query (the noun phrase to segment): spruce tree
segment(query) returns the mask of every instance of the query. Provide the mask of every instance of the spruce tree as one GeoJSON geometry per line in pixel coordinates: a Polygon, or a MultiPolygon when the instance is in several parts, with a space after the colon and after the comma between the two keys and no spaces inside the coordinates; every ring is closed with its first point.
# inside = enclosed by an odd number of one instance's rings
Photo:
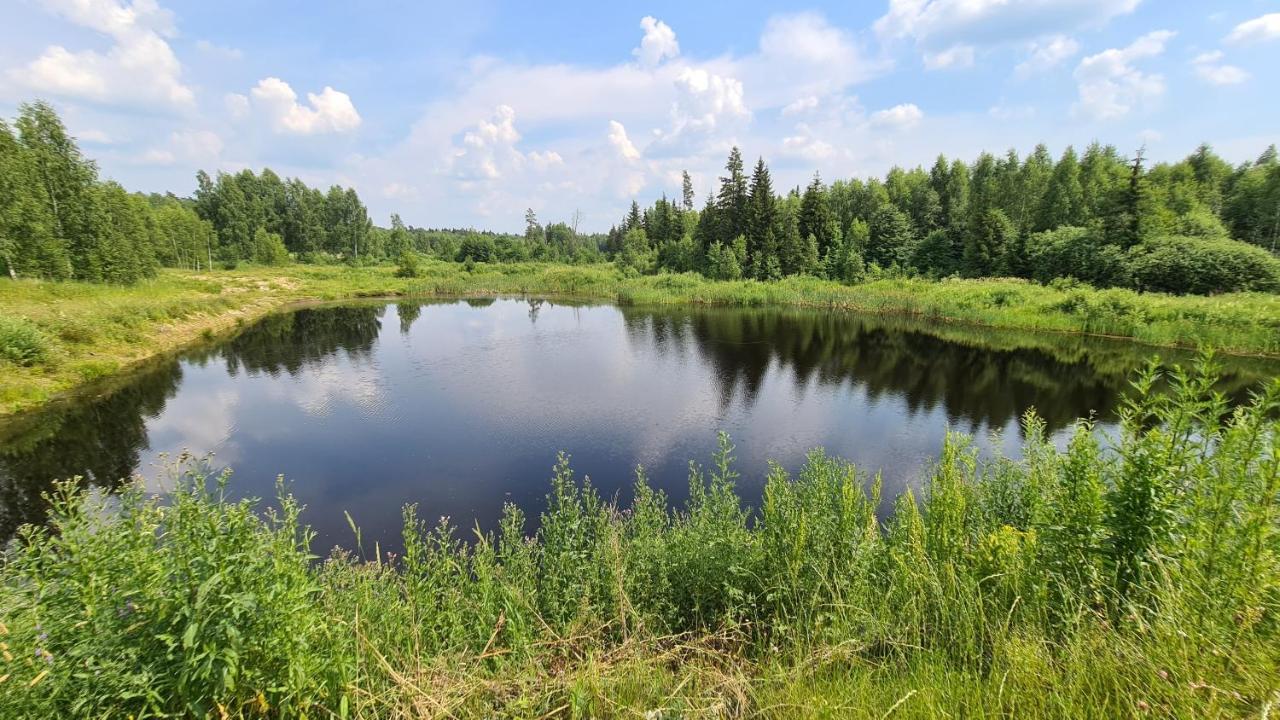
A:
{"type": "Polygon", "coordinates": [[[819,255],[824,255],[829,252],[834,235],[834,218],[827,202],[826,191],[819,175],[815,173],[814,177],[806,188],[801,200],[799,220],[799,231],[802,238],[813,236],[817,243],[819,255]]]}
{"type": "Polygon", "coordinates": [[[748,202],[748,186],[744,171],[743,161],[739,149],[735,146],[731,151],[725,167],[727,175],[721,178],[721,186],[717,196],[718,226],[721,241],[730,246],[739,236],[746,237],[749,233],[748,202]]]}
{"type": "Polygon", "coordinates": [[[777,223],[777,202],[773,191],[769,171],[761,157],[754,168],[749,190],[748,203],[749,217],[747,239],[747,250],[752,276],[765,280],[769,273],[771,257],[776,264],[778,250],[775,235],[775,227],[777,223]]]}

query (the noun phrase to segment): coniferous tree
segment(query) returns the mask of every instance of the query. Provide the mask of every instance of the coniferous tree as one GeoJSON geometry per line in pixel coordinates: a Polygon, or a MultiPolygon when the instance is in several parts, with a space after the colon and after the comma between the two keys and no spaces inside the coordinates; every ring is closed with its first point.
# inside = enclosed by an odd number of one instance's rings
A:
{"type": "Polygon", "coordinates": [[[834,237],[835,223],[826,196],[826,191],[819,175],[815,173],[814,177],[806,188],[801,200],[799,219],[799,231],[802,238],[815,237],[819,255],[825,255],[830,249],[834,237]]]}
{"type": "Polygon", "coordinates": [[[694,196],[694,191],[691,178],[687,170],[682,171],[682,208],[684,212],[690,212],[693,210],[694,196]]]}
{"type": "Polygon", "coordinates": [[[1085,224],[1084,194],[1080,179],[1080,168],[1074,148],[1068,146],[1055,166],[1039,208],[1034,228],[1036,232],[1063,226],[1081,226],[1085,224]]]}
{"type": "Polygon", "coordinates": [[[877,265],[882,268],[893,266],[905,266],[911,254],[914,241],[911,224],[907,216],[894,205],[887,204],[880,208],[870,222],[869,235],[865,257],[866,261],[877,265]]]}
{"type": "Polygon", "coordinates": [[[748,186],[740,150],[735,146],[731,151],[726,164],[726,176],[721,178],[721,185],[717,198],[717,223],[721,241],[730,246],[738,237],[746,237],[749,233],[748,186]]]}
{"type": "Polygon", "coordinates": [[[776,234],[778,220],[777,199],[774,193],[769,172],[761,157],[755,166],[749,187],[748,202],[749,217],[747,239],[747,254],[752,276],[761,279],[770,277],[770,258],[777,264],[778,244],[776,234]]]}

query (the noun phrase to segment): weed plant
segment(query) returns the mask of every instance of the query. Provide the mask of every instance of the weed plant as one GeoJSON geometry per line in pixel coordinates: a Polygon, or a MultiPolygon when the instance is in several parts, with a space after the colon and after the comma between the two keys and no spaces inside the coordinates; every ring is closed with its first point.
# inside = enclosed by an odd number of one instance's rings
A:
{"type": "Polygon", "coordinates": [[[298,506],[282,491],[275,511],[226,498],[224,480],[193,470],[162,500],[135,488],[108,498],[60,485],[49,527],[26,527],[7,550],[0,571],[0,717],[723,717],[1266,717],[1280,697],[1280,381],[1234,411],[1214,392],[1211,360],[1195,372],[1148,370],[1138,378],[1115,437],[1103,438],[1084,420],[1061,451],[1045,439],[1041,421],[1028,414],[1023,459],[981,458],[968,438],[951,434],[919,490],[898,496],[892,517],[878,521],[879,482],[849,462],[815,451],[796,475],[772,468],[760,509],[747,511],[734,492],[733,446],[725,435],[709,467],[690,465],[690,500],[677,509],[637,471],[634,501],[624,508],[607,501],[560,456],[536,531],[518,507],[507,505],[498,531],[468,533],[405,508],[403,556],[311,558],[298,506]]]}

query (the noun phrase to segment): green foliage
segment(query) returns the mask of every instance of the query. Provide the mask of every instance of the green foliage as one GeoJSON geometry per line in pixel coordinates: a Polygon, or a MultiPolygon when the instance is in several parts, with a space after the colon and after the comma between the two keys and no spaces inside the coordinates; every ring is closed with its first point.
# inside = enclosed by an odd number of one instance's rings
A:
{"type": "Polygon", "coordinates": [[[1256,246],[1224,238],[1162,237],[1149,239],[1132,248],[1128,254],[1128,265],[1135,286],[1142,289],[1163,292],[1206,294],[1246,291],[1261,291],[1274,292],[1280,290],[1280,259],[1256,246]]]}
{"type": "Polygon", "coordinates": [[[19,366],[30,366],[42,363],[49,359],[50,349],[50,341],[36,326],[24,319],[0,315],[0,359],[19,366]]]}
{"type": "Polygon", "coordinates": [[[621,250],[616,259],[617,266],[625,272],[635,275],[651,274],[656,268],[657,253],[651,246],[644,228],[637,227],[627,231],[623,238],[621,250]]]}
{"type": "Polygon", "coordinates": [[[1030,274],[1034,279],[1046,283],[1055,278],[1072,278],[1099,287],[1124,286],[1130,283],[1128,263],[1124,253],[1119,247],[1103,242],[1097,230],[1077,227],[1061,227],[1053,230],[1038,233],[1030,237],[1026,245],[1030,274]]]}
{"type": "Polygon", "coordinates": [[[915,239],[907,216],[893,205],[884,205],[870,220],[870,232],[865,253],[865,259],[882,267],[903,266],[911,254],[915,239]]]}
{"type": "Polygon", "coordinates": [[[281,236],[275,233],[269,233],[263,228],[258,228],[254,236],[254,242],[252,258],[254,262],[270,266],[277,266],[287,264],[290,258],[281,236]]]}
{"type": "MultiPolygon", "coordinates": [[[[1227,413],[1210,364],[1195,372],[1140,375],[1116,437],[1104,441],[1083,421],[1060,450],[1033,414],[1025,420],[1022,459],[980,458],[970,438],[949,435],[919,494],[904,491],[883,523],[879,482],[853,465],[815,450],[795,476],[775,466],[765,480],[762,508],[748,513],[735,492],[734,448],[723,434],[709,467],[690,465],[688,501],[674,509],[638,470],[633,500],[625,509],[605,500],[559,456],[539,526],[530,532],[520,509],[508,505],[497,530],[464,543],[446,520],[428,526],[406,507],[403,557],[363,561],[344,553],[313,563],[295,503],[282,494],[279,510],[260,516],[197,471],[186,476],[163,503],[132,487],[105,513],[101,500],[63,485],[54,497],[50,529],[26,528],[0,564],[0,620],[6,652],[0,714],[11,716],[399,717],[444,703],[455,716],[545,715],[561,707],[685,710],[705,691],[743,711],[769,713],[777,673],[804,687],[827,678],[870,698],[885,682],[928,694],[930,712],[955,711],[963,702],[1017,716],[1097,717],[1144,702],[1180,717],[1260,716],[1275,689],[1280,608],[1280,382],[1261,390],[1251,404],[1227,413]],[[971,698],[955,682],[977,683],[971,698]],[[707,681],[704,662],[722,670],[707,681]],[[728,672],[736,690],[722,692],[728,672]]],[[[820,699],[838,691],[808,687],[807,696],[820,699]]]]}
{"type": "Polygon", "coordinates": [[[707,277],[718,280],[736,280],[742,278],[742,270],[737,254],[732,246],[726,246],[717,240],[713,242],[708,252],[707,263],[707,277]]]}
{"type": "Polygon", "coordinates": [[[401,251],[397,261],[396,276],[403,278],[415,278],[420,277],[423,273],[420,260],[417,253],[407,248],[401,251]]]}
{"type": "Polygon", "coordinates": [[[185,477],[165,507],[136,489],[125,492],[106,524],[100,519],[101,504],[66,484],[54,495],[51,530],[28,527],[3,567],[7,645],[23,649],[23,664],[14,668],[23,678],[24,692],[6,692],[0,704],[6,716],[100,716],[108,714],[209,716],[222,711],[245,715],[306,714],[337,680],[321,654],[332,628],[315,601],[321,591],[306,553],[310,534],[298,524],[298,505],[283,495],[280,509],[261,519],[247,502],[232,503],[224,498],[225,477],[214,486],[199,473],[185,477]]]}
{"type": "Polygon", "coordinates": [[[474,235],[463,239],[460,245],[456,259],[460,262],[470,261],[475,262],[490,262],[496,259],[496,247],[492,238],[480,235],[474,235]]]}

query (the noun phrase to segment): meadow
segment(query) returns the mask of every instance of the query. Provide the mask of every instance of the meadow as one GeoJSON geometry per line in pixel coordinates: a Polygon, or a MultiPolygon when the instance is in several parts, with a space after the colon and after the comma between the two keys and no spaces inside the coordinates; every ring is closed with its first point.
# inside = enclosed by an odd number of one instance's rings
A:
{"type": "Polygon", "coordinates": [[[191,343],[229,333],[267,313],[294,303],[386,296],[473,296],[521,294],[596,300],[634,305],[688,303],[735,306],[798,306],[917,317],[937,325],[952,324],[1123,337],[1155,346],[1212,347],[1226,353],[1280,355],[1280,295],[1241,293],[1204,297],[1141,293],[1120,289],[1099,290],[1072,284],[1041,285],[1018,279],[933,280],[887,276],[852,285],[802,276],[773,282],[709,280],[696,274],[627,275],[610,264],[575,266],[543,263],[467,264],[422,260],[414,277],[400,277],[392,266],[361,267],[302,265],[193,272],[169,269],[131,286],[31,280],[0,281],[0,415],[34,407],[64,392],[108,376],[191,343]]]}

